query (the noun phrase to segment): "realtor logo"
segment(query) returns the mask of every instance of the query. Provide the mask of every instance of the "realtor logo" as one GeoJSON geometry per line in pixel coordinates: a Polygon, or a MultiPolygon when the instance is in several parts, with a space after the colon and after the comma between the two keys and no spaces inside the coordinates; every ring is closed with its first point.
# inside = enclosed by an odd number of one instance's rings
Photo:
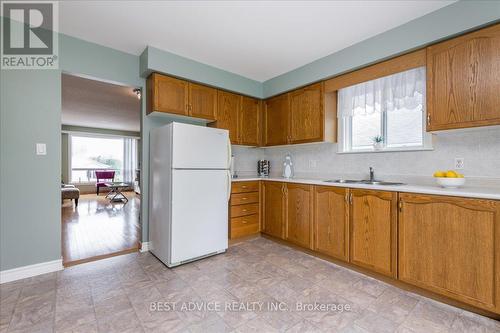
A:
{"type": "Polygon", "coordinates": [[[30,2],[8,1],[2,1],[2,32],[1,55],[1,69],[58,69],[58,42],[57,25],[58,3],[54,1],[34,1],[30,2]]]}

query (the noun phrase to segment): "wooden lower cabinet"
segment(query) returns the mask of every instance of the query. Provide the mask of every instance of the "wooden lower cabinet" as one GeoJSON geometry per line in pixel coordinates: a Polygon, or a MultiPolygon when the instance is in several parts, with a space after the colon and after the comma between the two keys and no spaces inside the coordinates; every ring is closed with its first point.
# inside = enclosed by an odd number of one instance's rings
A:
{"type": "MultiPolygon", "coordinates": [[[[500,201],[372,190],[343,188],[271,181],[263,181],[261,187],[262,233],[275,237],[333,258],[348,262],[365,269],[435,293],[492,313],[500,314],[500,201]]],[[[232,222],[248,230],[252,228],[249,223],[252,214],[245,215],[241,208],[251,204],[243,204],[237,212],[239,217],[232,222]]],[[[236,197],[239,203],[244,198],[255,201],[245,192],[236,197]]],[[[236,191],[246,191],[242,187],[247,185],[241,183],[236,191]]]]}
{"type": "Polygon", "coordinates": [[[313,239],[313,185],[287,183],[285,188],[286,204],[285,213],[286,211],[286,218],[285,239],[300,246],[312,249],[313,239]]]}
{"type": "Polygon", "coordinates": [[[370,190],[351,189],[350,196],[350,262],[360,266],[391,277],[396,277],[397,271],[397,192],[390,192],[370,190]]]}
{"type": "Polygon", "coordinates": [[[232,187],[230,205],[230,215],[229,234],[231,239],[258,234],[260,231],[260,202],[259,181],[243,181],[241,182],[233,182],[232,187]]]}
{"type": "Polygon", "coordinates": [[[408,283],[493,312],[500,313],[500,201],[400,193],[401,209],[399,216],[399,279],[408,283]]]}
{"type": "Polygon", "coordinates": [[[262,213],[263,221],[262,232],[271,236],[284,239],[285,213],[285,183],[280,182],[264,181],[262,184],[262,213]]]}
{"type": "Polygon", "coordinates": [[[341,260],[348,261],[349,227],[349,206],[348,199],[349,189],[327,186],[315,186],[314,189],[314,250],[323,254],[334,257],[341,260]]]}
{"type": "Polygon", "coordinates": [[[258,214],[251,214],[253,215],[243,216],[231,218],[231,226],[230,239],[234,239],[259,233],[260,229],[259,220],[258,214]]]}

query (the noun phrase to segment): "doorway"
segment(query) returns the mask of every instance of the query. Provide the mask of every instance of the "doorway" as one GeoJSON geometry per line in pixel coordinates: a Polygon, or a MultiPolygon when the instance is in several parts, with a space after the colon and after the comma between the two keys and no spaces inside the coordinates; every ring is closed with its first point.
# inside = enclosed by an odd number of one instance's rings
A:
{"type": "Polygon", "coordinates": [[[61,146],[62,158],[61,191],[62,251],[64,267],[132,252],[139,251],[141,230],[140,221],[141,201],[140,170],[141,92],[137,87],[124,86],[64,73],[62,77],[62,93],[61,146]]]}

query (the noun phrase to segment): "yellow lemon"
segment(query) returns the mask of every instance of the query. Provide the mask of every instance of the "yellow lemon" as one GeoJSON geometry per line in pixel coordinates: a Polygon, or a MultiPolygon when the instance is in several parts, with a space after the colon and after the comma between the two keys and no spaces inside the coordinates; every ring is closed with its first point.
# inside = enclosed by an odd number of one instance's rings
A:
{"type": "Polygon", "coordinates": [[[446,173],[443,171],[436,171],[433,175],[433,177],[446,177],[446,173]]]}
{"type": "Polygon", "coordinates": [[[456,172],[452,170],[448,170],[446,173],[446,177],[449,178],[457,178],[458,176],[456,172]]]}
{"type": "Polygon", "coordinates": [[[460,178],[464,178],[464,175],[459,173],[457,173],[457,177],[460,178]]]}

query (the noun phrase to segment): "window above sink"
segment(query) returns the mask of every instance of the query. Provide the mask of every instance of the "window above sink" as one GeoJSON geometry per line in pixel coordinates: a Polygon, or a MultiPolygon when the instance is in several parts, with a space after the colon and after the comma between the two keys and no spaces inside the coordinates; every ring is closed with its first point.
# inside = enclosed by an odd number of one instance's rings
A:
{"type": "Polygon", "coordinates": [[[418,150],[432,150],[432,135],[426,132],[425,91],[425,67],[419,67],[402,72],[365,82],[338,90],[338,99],[339,153],[376,152],[418,150]]]}

